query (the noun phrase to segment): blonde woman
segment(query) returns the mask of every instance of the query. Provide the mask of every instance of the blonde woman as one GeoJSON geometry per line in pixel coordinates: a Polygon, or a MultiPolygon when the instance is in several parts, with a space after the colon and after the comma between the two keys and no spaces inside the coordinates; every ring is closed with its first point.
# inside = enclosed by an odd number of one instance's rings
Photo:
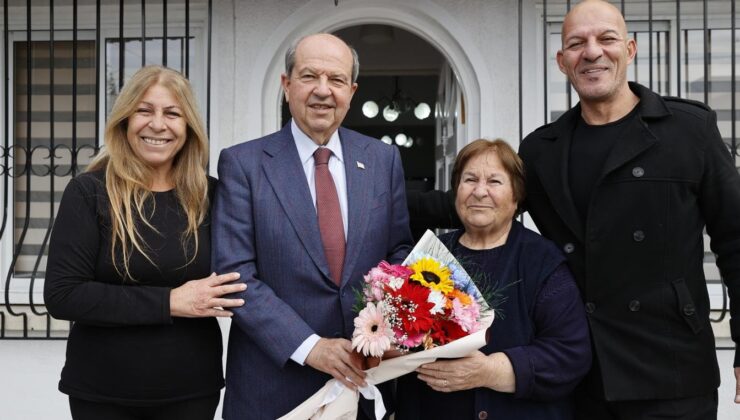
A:
{"type": "Polygon", "coordinates": [[[59,385],[60,391],[68,395],[73,419],[167,419],[188,420],[213,419],[223,385],[221,333],[215,318],[232,315],[226,308],[244,305],[242,300],[222,297],[245,289],[244,284],[229,284],[238,278],[238,273],[210,274],[210,222],[209,205],[215,182],[207,176],[208,142],[189,82],[180,74],[164,67],[150,66],[140,69],[123,88],[115,103],[105,129],[105,149],[91,164],[87,172],[73,179],[64,192],[51,238],[44,294],[47,308],[55,318],[75,321],[69,336],[66,361],[59,385]]]}

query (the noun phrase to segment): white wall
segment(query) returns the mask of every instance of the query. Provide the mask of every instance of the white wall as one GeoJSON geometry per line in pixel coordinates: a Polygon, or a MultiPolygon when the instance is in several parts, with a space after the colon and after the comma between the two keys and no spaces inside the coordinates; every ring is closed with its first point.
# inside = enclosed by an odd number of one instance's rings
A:
{"type": "MultiPolygon", "coordinates": [[[[212,109],[212,137],[213,147],[212,168],[216,167],[217,151],[226,146],[261,136],[277,129],[279,121],[279,75],[283,68],[282,59],[285,49],[291,40],[308,33],[373,22],[400,26],[421,36],[440,49],[457,69],[466,94],[468,125],[467,139],[481,136],[506,138],[518,144],[518,126],[517,17],[517,0],[492,1],[486,0],[341,0],[337,8],[331,0],[262,0],[242,1],[216,0],[214,4],[214,45],[212,109]]],[[[526,1],[526,8],[534,8],[534,1],[526,1]]]]}
{"type": "MultiPolygon", "coordinates": [[[[67,397],[56,390],[59,376],[64,360],[66,341],[0,341],[0,420],[70,420],[67,397]]],[[[735,382],[731,367],[735,351],[727,350],[718,350],[718,356],[722,383],[719,390],[718,420],[735,420],[740,418],[740,405],[733,403],[735,382]]],[[[224,331],[223,337],[227,337],[228,321],[221,324],[224,331]]],[[[221,419],[221,405],[216,413],[216,419],[221,419]]]]}
{"type": "MultiPolygon", "coordinates": [[[[67,340],[0,340],[0,420],[71,420],[68,403],[68,396],[56,390],[65,358],[67,340]]],[[[225,349],[231,320],[219,320],[225,349]]],[[[222,399],[217,409],[215,419],[221,419],[222,399]]]]}

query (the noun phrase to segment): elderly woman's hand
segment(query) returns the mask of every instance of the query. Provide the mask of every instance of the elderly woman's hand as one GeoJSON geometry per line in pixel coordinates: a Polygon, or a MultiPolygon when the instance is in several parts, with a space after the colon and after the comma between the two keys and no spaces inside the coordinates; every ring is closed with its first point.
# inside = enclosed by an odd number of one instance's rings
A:
{"type": "Polygon", "coordinates": [[[426,383],[435,390],[441,392],[450,392],[483,387],[487,387],[500,392],[514,393],[515,387],[515,377],[511,363],[505,353],[494,353],[489,356],[477,351],[464,358],[449,360],[440,360],[417,368],[418,378],[426,383]]]}
{"type": "Polygon", "coordinates": [[[170,313],[172,317],[231,317],[233,313],[223,308],[238,307],[244,304],[244,299],[236,299],[222,298],[222,296],[246,290],[247,286],[243,283],[227,284],[239,279],[239,273],[230,273],[219,275],[213,273],[207,278],[189,281],[179,287],[172,289],[170,295],[170,313]]]}

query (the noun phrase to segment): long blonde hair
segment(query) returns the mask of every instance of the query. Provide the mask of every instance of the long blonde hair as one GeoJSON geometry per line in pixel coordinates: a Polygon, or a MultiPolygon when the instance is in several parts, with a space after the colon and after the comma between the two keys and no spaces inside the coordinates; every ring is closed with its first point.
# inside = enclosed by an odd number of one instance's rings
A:
{"type": "Polygon", "coordinates": [[[191,263],[198,251],[198,228],[205,218],[208,208],[208,182],[206,172],[208,157],[208,139],[190,84],[184,76],[174,70],[159,66],[146,66],[137,71],[125,85],[116,100],[106,124],[104,133],[105,147],[88,167],[88,171],[105,170],[106,188],[110,206],[111,228],[111,254],[115,269],[121,273],[116,257],[116,248],[120,247],[124,274],[133,280],[129,270],[129,260],[134,248],[154,264],[148,253],[148,248],[134,222],[137,218],[154,231],[145,210],[145,204],[153,197],[150,189],[154,178],[154,170],[135,153],[127,138],[127,119],[134,114],[142,98],[150,87],[159,85],[167,89],[178,101],[187,125],[187,135],[184,145],[175,157],[171,171],[171,177],[178,200],[187,217],[187,227],[181,238],[183,249],[186,254],[190,240],[194,240],[194,250],[187,263],[191,263]]]}

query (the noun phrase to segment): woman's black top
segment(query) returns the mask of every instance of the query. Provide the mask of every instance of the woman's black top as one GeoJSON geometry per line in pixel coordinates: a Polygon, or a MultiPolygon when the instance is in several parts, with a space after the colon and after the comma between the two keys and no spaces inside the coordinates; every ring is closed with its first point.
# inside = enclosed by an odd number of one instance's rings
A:
{"type": "MultiPolygon", "coordinates": [[[[152,262],[133,249],[128,267],[133,278],[123,278],[121,264],[116,271],[111,258],[111,221],[103,171],[81,174],[70,182],[63,196],[50,240],[44,295],[48,310],[55,318],[75,321],[69,335],[66,358],[58,389],[64,393],[81,399],[130,405],[155,405],[214,394],[223,387],[221,333],[215,318],[174,318],[170,316],[169,291],[191,280],[207,277],[210,273],[210,215],[198,229],[198,252],[193,259],[194,244],[192,240],[184,248],[182,235],[187,225],[186,215],[178,202],[175,191],[155,192],[145,208],[154,230],[137,219],[137,227],[152,262]]],[[[209,178],[209,190],[213,190],[214,182],[209,178]]]]}

